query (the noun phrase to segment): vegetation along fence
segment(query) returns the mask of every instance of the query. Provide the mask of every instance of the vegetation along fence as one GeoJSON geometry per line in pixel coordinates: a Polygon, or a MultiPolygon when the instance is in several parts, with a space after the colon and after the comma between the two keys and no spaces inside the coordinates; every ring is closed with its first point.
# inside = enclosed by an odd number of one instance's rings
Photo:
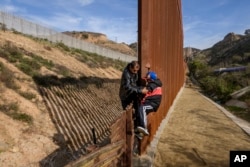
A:
{"type": "Polygon", "coordinates": [[[102,47],[93,44],[67,35],[56,31],[37,24],[23,19],[21,18],[5,12],[0,11],[0,23],[4,24],[9,29],[13,29],[24,34],[31,35],[39,38],[46,39],[53,42],[61,42],[68,46],[86,51],[114,59],[117,59],[125,62],[129,62],[133,60],[137,60],[137,57],[136,57],[118,52],[102,47]]]}

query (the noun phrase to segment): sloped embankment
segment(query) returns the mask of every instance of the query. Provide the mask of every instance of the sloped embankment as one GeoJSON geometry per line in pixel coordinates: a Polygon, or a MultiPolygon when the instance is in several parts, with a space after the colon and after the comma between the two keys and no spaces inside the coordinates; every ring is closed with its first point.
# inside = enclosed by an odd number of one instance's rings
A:
{"type": "Polygon", "coordinates": [[[123,68],[123,64],[97,55],[82,51],[73,49],[59,43],[54,44],[47,41],[30,37],[16,32],[8,31],[4,32],[0,30],[0,166],[40,166],[46,165],[55,166],[62,166],[75,159],[80,155],[84,155],[90,151],[90,146],[94,143],[92,131],[95,131],[97,145],[103,145],[109,141],[109,126],[112,122],[120,113],[120,102],[118,102],[118,81],[122,72],[114,67],[123,68]]]}
{"type": "Polygon", "coordinates": [[[56,150],[50,155],[41,161],[41,165],[46,167],[47,163],[61,164],[66,164],[71,161],[77,159],[79,156],[88,154],[91,150],[91,146],[96,143],[99,146],[103,146],[109,143],[110,127],[118,117],[122,114],[122,110],[117,93],[119,86],[119,80],[115,80],[92,77],[83,77],[78,79],[72,78],[59,78],[52,76],[43,76],[34,78],[39,88],[41,94],[48,109],[51,118],[56,128],[58,133],[54,135],[54,141],[61,147],[56,150]]]}

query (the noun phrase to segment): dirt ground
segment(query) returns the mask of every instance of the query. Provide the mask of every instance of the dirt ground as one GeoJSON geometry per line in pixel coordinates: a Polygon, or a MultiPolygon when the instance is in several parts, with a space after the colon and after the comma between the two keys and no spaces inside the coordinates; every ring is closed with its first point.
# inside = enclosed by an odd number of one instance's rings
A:
{"type": "Polygon", "coordinates": [[[168,120],[158,140],[154,162],[154,167],[163,167],[172,166],[176,167],[183,166],[190,166],[197,167],[204,166],[229,167],[229,156],[230,150],[250,150],[250,137],[235,123],[229,118],[215,105],[202,96],[197,90],[190,88],[184,88],[172,111],[168,120]]]}

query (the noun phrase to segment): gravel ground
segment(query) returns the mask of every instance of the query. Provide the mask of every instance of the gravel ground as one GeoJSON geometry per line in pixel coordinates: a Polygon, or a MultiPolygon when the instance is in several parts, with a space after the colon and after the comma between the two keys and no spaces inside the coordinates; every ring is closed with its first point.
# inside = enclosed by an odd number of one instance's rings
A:
{"type": "MultiPolygon", "coordinates": [[[[229,156],[230,150],[250,150],[250,136],[244,131],[216,105],[202,96],[196,89],[185,87],[176,102],[170,115],[159,137],[155,150],[154,167],[189,166],[198,167],[202,166],[227,167],[229,166],[229,156]]],[[[249,128],[249,124],[245,125],[249,128]]]]}

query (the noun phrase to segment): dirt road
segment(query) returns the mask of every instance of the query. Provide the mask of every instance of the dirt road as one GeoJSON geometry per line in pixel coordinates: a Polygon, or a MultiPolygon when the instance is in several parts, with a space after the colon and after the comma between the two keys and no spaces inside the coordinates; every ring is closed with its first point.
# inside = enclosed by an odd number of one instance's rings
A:
{"type": "Polygon", "coordinates": [[[169,119],[160,136],[157,144],[154,162],[154,167],[188,166],[199,167],[204,166],[229,167],[229,156],[230,150],[250,150],[250,137],[235,123],[229,118],[216,106],[201,95],[197,90],[190,88],[184,88],[171,113],[169,119]]]}

